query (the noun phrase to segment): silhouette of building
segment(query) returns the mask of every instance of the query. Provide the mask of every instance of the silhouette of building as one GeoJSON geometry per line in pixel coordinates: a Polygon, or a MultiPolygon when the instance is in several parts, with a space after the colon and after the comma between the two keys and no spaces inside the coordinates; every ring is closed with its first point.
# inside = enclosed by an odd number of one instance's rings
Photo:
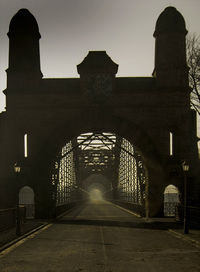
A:
{"type": "MultiPolygon", "coordinates": [[[[188,83],[188,67],[186,61],[186,54],[185,37],[187,32],[183,16],[173,7],[167,7],[160,15],[156,23],[155,31],[153,35],[155,39],[155,65],[152,77],[116,77],[118,67],[104,51],[90,51],[81,64],[77,66],[79,78],[46,79],[41,77],[39,43],[40,35],[38,25],[33,15],[26,9],[19,10],[11,20],[8,34],[9,40],[9,66],[7,70],[7,87],[4,93],[6,97],[6,111],[0,114],[0,207],[11,207],[15,204],[18,191],[24,186],[29,186],[34,190],[36,213],[37,217],[48,216],[54,208],[55,198],[52,193],[56,184],[51,182],[52,170],[59,168],[51,165],[56,159],[60,151],[65,144],[83,133],[92,132],[99,134],[103,132],[109,132],[128,140],[135,147],[145,166],[147,177],[145,192],[145,205],[146,213],[151,216],[159,215],[163,208],[163,196],[164,188],[170,184],[176,185],[180,192],[183,192],[183,176],[181,164],[184,159],[190,164],[189,176],[190,190],[190,200],[192,205],[199,205],[199,163],[196,136],[196,115],[194,110],[190,109],[190,89],[188,83]],[[14,162],[21,162],[21,170],[17,183],[13,168],[14,162]],[[27,135],[28,147],[28,156],[24,158],[24,135],[27,135]],[[170,155],[170,132],[173,149],[170,155]]],[[[80,155],[74,148],[75,168],[77,178],[79,169],[76,165],[80,155]]],[[[109,172],[119,173],[119,164],[113,164],[109,172]]],[[[118,191],[117,174],[109,176],[115,180],[111,182],[118,191]]],[[[77,144],[72,143],[72,148],[77,144]]]]}

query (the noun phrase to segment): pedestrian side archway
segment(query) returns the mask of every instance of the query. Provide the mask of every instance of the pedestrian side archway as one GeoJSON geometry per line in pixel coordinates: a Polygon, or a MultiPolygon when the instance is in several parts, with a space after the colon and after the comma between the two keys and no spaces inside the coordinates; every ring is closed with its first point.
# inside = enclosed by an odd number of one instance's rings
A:
{"type": "Polygon", "coordinates": [[[26,218],[31,219],[33,219],[35,216],[35,199],[34,192],[32,188],[28,186],[25,186],[21,188],[19,192],[19,205],[21,205],[25,206],[26,212],[26,218]]]}
{"type": "Polygon", "coordinates": [[[173,185],[169,185],[165,188],[164,195],[164,216],[169,217],[175,217],[177,208],[180,204],[180,193],[177,187],[173,185]]]}

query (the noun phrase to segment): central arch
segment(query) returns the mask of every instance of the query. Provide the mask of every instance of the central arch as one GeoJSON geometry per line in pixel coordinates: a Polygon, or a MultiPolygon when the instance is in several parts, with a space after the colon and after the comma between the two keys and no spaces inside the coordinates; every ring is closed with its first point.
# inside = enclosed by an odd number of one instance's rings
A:
{"type": "MultiPolygon", "coordinates": [[[[70,119],[69,117],[63,120],[60,120],[56,126],[52,126],[52,130],[46,131],[40,139],[42,138],[42,140],[37,151],[37,156],[33,162],[33,166],[32,168],[35,174],[35,179],[40,180],[40,184],[45,184],[48,179],[48,175],[52,162],[56,157],[60,149],[64,144],[82,133],[87,133],[88,131],[99,132],[109,132],[114,133],[126,139],[138,150],[142,157],[145,164],[148,177],[146,208],[146,216],[155,216],[160,214],[163,209],[163,189],[165,186],[165,176],[163,166],[162,166],[159,153],[156,149],[153,140],[149,137],[148,133],[130,121],[126,119],[112,114],[105,109],[92,109],[87,112],[82,114],[78,114],[70,119]]],[[[42,193],[42,185],[36,189],[39,200],[42,193]]],[[[40,202],[40,206],[44,206],[45,204],[40,202]]]]}

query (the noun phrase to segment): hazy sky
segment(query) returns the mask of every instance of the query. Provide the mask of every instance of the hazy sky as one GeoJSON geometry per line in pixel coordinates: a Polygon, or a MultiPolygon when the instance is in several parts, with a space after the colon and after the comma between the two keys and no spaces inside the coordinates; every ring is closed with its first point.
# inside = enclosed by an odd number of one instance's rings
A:
{"type": "Polygon", "coordinates": [[[76,65],[80,63],[87,54],[89,50],[105,50],[115,62],[119,64],[119,71],[117,76],[151,76],[154,66],[154,40],[153,36],[156,20],[165,7],[170,6],[174,6],[181,12],[185,19],[188,31],[200,34],[200,0],[58,0],[54,1],[50,0],[0,0],[0,111],[4,110],[4,96],[2,92],[6,87],[6,75],[5,71],[8,67],[8,39],[7,34],[9,27],[9,23],[14,14],[21,8],[28,8],[31,13],[35,16],[39,26],[40,33],[42,37],[40,41],[41,69],[44,77],[77,77],[76,65]]]}

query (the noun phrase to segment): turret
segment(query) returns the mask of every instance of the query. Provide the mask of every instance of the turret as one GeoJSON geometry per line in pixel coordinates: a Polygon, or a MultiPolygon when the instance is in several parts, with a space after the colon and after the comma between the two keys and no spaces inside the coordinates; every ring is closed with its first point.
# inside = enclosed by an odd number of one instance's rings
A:
{"type": "Polygon", "coordinates": [[[160,15],[157,20],[154,34],[155,40],[155,66],[153,74],[157,80],[157,85],[161,87],[188,87],[188,68],[186,60],[186,50],[185,37],[187,33],[183,16],[173,7],[167,7],[160,15]]]}
{"type": "Polygon", "coordinates": [[[109,97],[111,97],[115,76],[118,70],[118,65],[112,61],[112,59],[107,55],[106,51],[89,51],[88,55],[85,58],[77,67],[78,72],[80,76],[82,88],[84,92],[88,99],[95,103],[100,103],[107,102],[109,97]]]}
{"type": "Polygon", "coordinates": [[[39,43],[40,35],[38,25],[33,15],[26,9],[20,9],[13,17],[10,23],[8,35],[9,39],[9,66],[7,70],[7,85],[9,90],[13,88],[18,89],[22,89],[29,86],[33,87],[37,85],[42,76],[40,69],[40,62],[39,43]]]}

